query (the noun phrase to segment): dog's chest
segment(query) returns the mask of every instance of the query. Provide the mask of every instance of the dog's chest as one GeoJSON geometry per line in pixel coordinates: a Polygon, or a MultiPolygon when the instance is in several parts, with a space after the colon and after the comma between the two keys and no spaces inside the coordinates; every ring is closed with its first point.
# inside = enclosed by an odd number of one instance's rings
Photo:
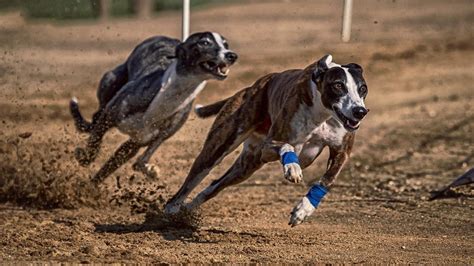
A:
{"type": "Polygon", "coordinates": [[[291,119],[290,125],[291,129],[291,137],[290,141],[296,144],[299,143],[303,143],[307,141],[311,138],[313,131],[321,126],[328,117],[328,113],[327,115],[322,108],[318,107],[322,105],[306,106],[308,105],[300,105],[297,111],[296,111],[291,119]]]}
{"type": "Polygon", "coordinates": [[[205,86],[206,82],[198,80],[192,77],[187,77],[179,76],[176,72],[173,64],[168,71],[166,71],[162,79],[161,88],[159,92],[154,98],[144,113],[140,113],[129,117],[120,123],[119,127],[120,131],[129,135],[136,140],[144,143],[149,141],[158,135],[165,128],[172,126],[176,119],[180,119],[183,109],[189,106],[199,93],[205,86]]]}
{"type": "Polygon", "coordinates": [[[156,122],[161,119],[165,118],[183,108],[193,101],[200,92],[205,87],[206,83],[205,81],[198,81],[191,77],[184,77],[177,75],[176,71],[172,71],[171,73],[165,73],[162,84],[162,88],[153,100],[147,110],[146,115],[149,118],[154,118],[153,121],[147,121],[150,122],[156,122]]]}
{"type": "Polygon", "coordinates": [[[338,146],[342,145],[345,136],[347,132],[341,124],[335,120],[336,119],[331,118],[320,125],[313,130],[310,135],[309,142],[314,143],[320,143],[325,145],[334,146],[338,146]]]}

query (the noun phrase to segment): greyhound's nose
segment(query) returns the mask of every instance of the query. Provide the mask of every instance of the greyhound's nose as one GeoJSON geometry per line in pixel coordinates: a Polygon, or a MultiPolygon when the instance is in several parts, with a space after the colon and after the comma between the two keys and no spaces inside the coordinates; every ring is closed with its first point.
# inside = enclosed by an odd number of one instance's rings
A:
{"type": "Polygon", "coordinates": [[[352,109],[353,115],[355,118],[360,120],[363,119],[368,112],[368,110],[367,109],[363,107],[357,106],[352,109]]]}
{"type": "Polygon", "coordinates": [[[230,63],[234,63],[238,58],[238,55],[236,53],[232,52],[227,52],[225,55],[226,61],[227,59],[230,63]]]}

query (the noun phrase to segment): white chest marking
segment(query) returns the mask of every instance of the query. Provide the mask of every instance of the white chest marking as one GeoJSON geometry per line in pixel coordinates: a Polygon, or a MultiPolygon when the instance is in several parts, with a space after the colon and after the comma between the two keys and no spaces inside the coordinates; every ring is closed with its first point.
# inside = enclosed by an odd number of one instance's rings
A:
{"type": "Polygon", "coordinates": [[[315,128],[311,135],[309,142],[314,143],[314,144],[319,143],[333,145],[338,146],[342,144],[344,136],[347,134],[347,130],[336,120],[333,118],[331,118],[331,121],[327,121],[321,124],[319,127],[315,128]]]}
{"type": "Polygon", "coordinates": [[[144,115],[144,120],[145,124],[152,124],[171,116],[191,102],[205,86],[206,82],[191,76],[179,76],[176,72],[176,61],[172,63],[163,76],[161,88],[159,92],[152,101],[144,115]]]}

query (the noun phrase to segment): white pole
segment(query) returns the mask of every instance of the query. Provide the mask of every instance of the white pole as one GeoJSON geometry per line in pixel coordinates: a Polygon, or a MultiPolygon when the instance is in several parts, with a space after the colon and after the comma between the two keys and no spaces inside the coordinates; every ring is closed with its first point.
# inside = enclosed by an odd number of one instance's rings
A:
{"type": "Polygon", "coordinates": [[[347,42],[350,40],[351,34],[352,11],[353,4],[353,0],[344,0],[343,12],[342,25],[341,37],[343,42],[347,42]]]}
{"type": "Polygon", "coordinates": [[[182,39],[184,42],[189,35],[190,21],[190,0],[183,0],[183,4],[182,23],[182,39]]]}

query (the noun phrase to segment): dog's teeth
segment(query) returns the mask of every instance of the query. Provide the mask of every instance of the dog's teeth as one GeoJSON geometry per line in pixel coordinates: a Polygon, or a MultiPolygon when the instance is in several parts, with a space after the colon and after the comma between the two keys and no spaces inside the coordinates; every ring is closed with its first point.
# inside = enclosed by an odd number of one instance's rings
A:
{"type": "Polygon", "coordinates": [[[224,67],[218,67],[218,69],[219,73],[223,75],[227,75],[228,74],[230,69],[226,66],[222,66],[224,67]]]}

